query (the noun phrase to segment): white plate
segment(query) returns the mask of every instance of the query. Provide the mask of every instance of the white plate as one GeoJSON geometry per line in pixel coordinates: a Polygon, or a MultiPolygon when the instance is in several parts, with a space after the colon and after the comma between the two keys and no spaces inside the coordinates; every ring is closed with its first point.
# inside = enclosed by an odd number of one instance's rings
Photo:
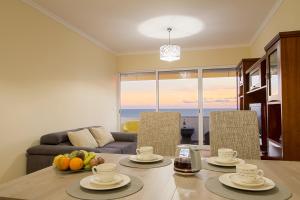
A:
{"type": "Polygon", "coordinates": [[[249,187],[236,184],[231,181],[230,176],[231,176],[236,173],[228,173],[230,174],[225,174],[220,176],[219,179],[220,182],[225,185],[236,189],[251,191],[264,191],[273,189],[275,187],[275,183],[270,179],[264,177],[262,178],[266,181],[265,182],[262,186],[254,187],[249,187]]]}
{"type": "Polygon", "coordinates": [[[163,160],[163,156],[154,154],[154,159],[148,160],[142,160],[137,158],[137,155],[133,155],[129,156],[129,160],[136,162],[144,163],[148,163],[157,162],[163,160]]]}
{"type": "Polygon", "coordinates": [[[236,164],[238,162],[238,158],[235,158],[231,160],[224,160],[218,157],[217,158],[216,156],[215,161],[222,164],[236,164]]]}
{"type": "Polygon", "coordinates": [[[259,187],[265,184],[265,179],[261,178],[256,180],[256,182],[251,183],[247,183],[243,181],[240,179],[238,174],[236,173],[234,174],[233,174],[230,176],[229,177],[232,182],[239,185],[249,187],[259,187]]]}
{"type": "Polygon", "coordinates": [[[119,183],[122,181],[123,181],[123,177],[119,174],[117,174],[114,176],[114,180],[113,180],[109,182],[102,182],[97,179],[100,179],[96,177],[98,176],[93,176],[90,181],[92,182],[90,183],[101,185],[103,186],[112,185],[119,183]]]}
{"type": "Polygon", "coordinates": [[[207,162],[210,164],[219,166],[228,167],[235,167],[236,165],[245,163],[245,161],[241,159],[237,158],[237,161],[233,163],[221,163],[216,161],[217,157],[209,157],[208,159],[207,157],[207,162]]]}
{"type": "Polygon", "coordinates": [[[130,183],[130,177],[126,175],[122,174],[118,174],[122,177],[122,181],[116,184],[112,185],[101,185],[93,183],[91,180],[95,178],[95,175],[93,175],[83,178],[80,182],[80,186],[86,189],[93,190],[109,190],[119,188],[124,186],[130,183]]]}

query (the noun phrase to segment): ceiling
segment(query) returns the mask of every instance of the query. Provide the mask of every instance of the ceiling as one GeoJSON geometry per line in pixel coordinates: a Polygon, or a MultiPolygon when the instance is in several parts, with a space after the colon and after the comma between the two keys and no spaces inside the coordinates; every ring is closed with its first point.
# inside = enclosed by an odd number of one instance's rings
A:
{"type": "MultiPolygon", "coordinates": [[[[184,28],[187,30],[194,28],[198,30],[186,37],[180,37],[172,40],[172,34],[176,35],[176,27],[171,34],[172,43],[176,43],[184,49],[197,49],[214,48],[232,46],[244,46],[249,45],[262,25],[267,19],[278,4],[280,0],[23,0],[30,3],[46,13],[71,27],[97,43],[101,44],[117,54],[124,54],[138,52],[157,51],[162,44],[167,43],[167,31],[164,30],[166,23],[162,22],[161,28],[159,19],[151,25],[141,25],[145,22],[153,19],[159,17],[178,15],[186,17],[191,17],[201,23],[202,27],[198,28],[193,24],[184,28]],[[153,27],[161,30],[152,29],[152,33],[162,31],[166,32],[166,37],[150,37],[141,30],[141,26],[149,30],[153,27]]],[[[179,27],[188,24],[184,21],[173,19],[174,25],[179,27]]]]}

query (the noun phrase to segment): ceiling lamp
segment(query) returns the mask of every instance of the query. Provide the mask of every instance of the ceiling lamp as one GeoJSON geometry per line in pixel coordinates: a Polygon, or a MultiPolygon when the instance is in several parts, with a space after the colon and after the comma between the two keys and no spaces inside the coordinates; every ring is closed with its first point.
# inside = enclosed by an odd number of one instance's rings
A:
{"type": "Polygon", "coordinates": [[[169,44],[161,46],[160,49],[160,60],[167,61],[171,62],[172,61],[180,60],[180,50],[181,52],[180,46],[176,45],[172,45],[170,41],[170,33],[172,30],[172,28],[168,27],[167,30],[169,33],[169,44]]]}

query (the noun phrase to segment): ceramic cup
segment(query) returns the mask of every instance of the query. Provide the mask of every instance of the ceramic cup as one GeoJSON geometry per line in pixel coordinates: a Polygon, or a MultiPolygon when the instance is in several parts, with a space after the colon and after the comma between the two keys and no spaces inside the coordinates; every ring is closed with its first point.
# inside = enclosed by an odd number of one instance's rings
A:
{"type": "Polygon", "coordinates": [[[252,183],[256,182],[262,178],[264,174],[263,171],[264,170],[258,169],[259,168],[255,165],[251,164],[238,164],[236,167],[236,171],[238,174],[238,176],[241,180],[242,181],[246,183],[252,183]]]}
{"type": "Polygon", "coordinates": [[[96,174],[96,180],[100,182],[104,182],[105,183],[110,182],[114,180],[114,177],[116,173],[116,164],[112,163],[106,163],[102,164],[92,167],[92,171],[95,176],[96,174]]]}
{"type": "Polygon", "coordinates": [[[153,153],[153,147],[151,146],[145,146],[141,147],[137,149],[136,148],[137,157],[144,160],[149,160],[153,159],[154,154],[153,153]]]}
{"type": "Polygon", "coordinates": [[[218,150],[218,159],[219,159],[226,162],[227,161],[231,161],[236,158],[237,158],[237,151],[231,150],[233,149],[225,148],[221,148],[219,149],[218,150]]]}

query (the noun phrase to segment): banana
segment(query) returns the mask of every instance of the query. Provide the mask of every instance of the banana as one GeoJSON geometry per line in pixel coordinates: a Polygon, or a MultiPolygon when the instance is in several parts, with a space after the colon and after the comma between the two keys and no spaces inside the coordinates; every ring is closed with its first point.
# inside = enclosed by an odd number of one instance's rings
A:
{"type": "Polygon", "coordinates": [[[87,158],[89,153],[88,152],[84,150],[79,150],[84,153],[84,158],[87,158]]]}
{"type": "Polygon", "coordinates": [[[94,152],[89,152],[89,155],[96,155],[96,153],[94,152]]]}
{"type": "Polygon", "coordinates": [[[93,152],[89,152],[88,156],[86,156],[88,157],[84,159],[84,165],[85,165],[89,164],[90,160],[94,158],[95,158],[96,154],[93,152]]]}
{"type": "Polygon", "coordinates": [[[70,156],[67,152],[66,154],[62,155],[66,157],[70,157],[70,156]]]}
{"type": "Polygon", "coordinates": [[[91,168],[92,167],[88,164],[89,165],[85,165],[84,168],[86,170],[90,170],[91,168]]]}

